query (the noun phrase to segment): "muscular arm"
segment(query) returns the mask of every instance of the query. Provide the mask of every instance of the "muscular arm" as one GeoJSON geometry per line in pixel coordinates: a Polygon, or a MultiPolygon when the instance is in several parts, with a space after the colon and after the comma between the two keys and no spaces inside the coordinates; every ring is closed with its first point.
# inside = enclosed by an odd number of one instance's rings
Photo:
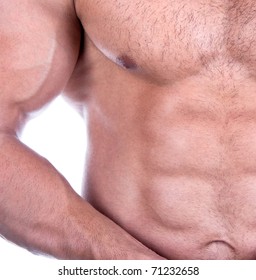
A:
{"type": "Polygon", "coordinates": [[[66,181],[53,167],[49,162],[39,156],[20,142],[17,135],[32,111],[39,109],[51,100],[61,91],[72,72],[76,62],[79,49],[79,29],[72,14],[66,14],[67,9],[73,8],[66,0],[52,5],[49,1],[34,1],[30,0],[22,1],[10,0],[12,1],[1,1],[0,18],[0,137],[0,234],[19,245],[27,248],[32,251],[38,251],[61,258],[68,257],[72,258],[76,257],[68,243],[68,223],[72,222],[68,220],[69,203],[76,205],[75,201],[79,199],[66,181]],[[55,14],[58,20],[53,19],[55,14]]]}
{"type": "MultiPolygon", "coordinates": [[[[87,251],[85,240],[86,238],[86,230],[83,231],[84,239],[78,240],[75,238],[81,235],[76,232],[77,226],[72,220],[72,216],[79,204],[84,207],[84,202],[81,202],[79,197],[73,191],[66,180],[59,174],[49,162],[39,156],[20,142],[14,135],[2,132],[0,136],[0,171],[1,175],[0,186],[0,233],[13,242],[32,251],[36,251],[51,255],[60,258],[75,258],[82,257],[79,245],[82,245],[84,251],[87,251]]],[[[86,208],[86,213],[90,212],[86,208]]]]}
{"type": "Polygon", "coordinates": [[[145,247],[113,222],[98,212],[94,208],[75,193],[68,183],[55,169],[50,163],[20,142],[17,134],[31,112],[39,109],[63,90],[75,66],[79,50],[79,43],[80,29],[73,12],[73,4],[71,0],[58,0],[54,1],[40,0],[27,0],[23,1],[11,0],[2,0],[0,6],[0,176],[0,234],[17,244],[30,250],[64,259],[156,259],[161,258],[145,247]]]}

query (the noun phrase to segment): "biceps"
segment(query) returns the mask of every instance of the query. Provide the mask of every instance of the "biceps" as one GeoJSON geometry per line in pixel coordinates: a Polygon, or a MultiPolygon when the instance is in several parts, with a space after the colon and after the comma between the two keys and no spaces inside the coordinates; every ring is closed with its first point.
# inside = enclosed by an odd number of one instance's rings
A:
{"type": "Polygon", "coordinates": [[[39,109],[47,103],[63,89],[72,72],[76,62],[80,44],[79,40],[80,32],[78,25],[60,13],[53,15],[49,11],[49,7],[44,8],[47,4],[47,0],[45,6],[38,4],[43,1],[34,1],[2,0],[0,6],[0,123],[6,121],[6,113],[12,116],[17,113],[16,118],[20,118],[21,112],[26,113],[39,109]]]}
{"type": "Polygon", "coordinates": [[[44,17],[40,18],[35,22],[34,20],[36,15],[39,15],[37,11],[34,11],[33,7],[29,7],[27,1],[19,1],[26,4],[21,5],[18,1],[10,1],[9,5],[6,0],[4,0],[2,4],[3,8],[0,12],[1,21],[0,28],[0,41],[1,93],[1,98],[15,99],[17,101],[30,97],[30,95],[38,91],[38,89],[45,78],[50,66],[51,54],[54,50],[53,43],[51,37],[52,29],[49,25],[44,17]],[[17,2],[15,7],[14,2],[17,2]]]}

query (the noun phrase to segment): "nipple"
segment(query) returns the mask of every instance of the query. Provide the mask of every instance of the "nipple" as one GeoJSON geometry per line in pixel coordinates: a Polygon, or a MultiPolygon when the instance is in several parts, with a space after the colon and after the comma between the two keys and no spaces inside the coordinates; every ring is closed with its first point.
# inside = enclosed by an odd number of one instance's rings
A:
{"type": "Polygon", "coordinates": [[[117,57],[116,61],[118,65],[119,65],[124,68],[130,70],[135,70],[137,68],[137,64],[135,63],[133,59],[126,55],[122,55],[118,57],[117,57]]]}

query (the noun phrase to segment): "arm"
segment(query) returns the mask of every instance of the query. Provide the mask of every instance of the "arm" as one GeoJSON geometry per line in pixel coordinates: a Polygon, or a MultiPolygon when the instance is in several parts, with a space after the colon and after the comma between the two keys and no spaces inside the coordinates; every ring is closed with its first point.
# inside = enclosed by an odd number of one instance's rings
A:
{"type": "MultiPolygon", "coordinates": [[[[75,222],[71,219],[72,213],[76,212],[75,207],[80,204],[85,204],[73,191],[66,180],[59,174],[49,162],[35,153],[24,145],[13,135],[1,132],[0,136],[0,172],[1,176],[0,183],[0,233],[13,242],[32,251],[36,251],[54,256],[58,258],[78,258],[81,253],[79,253],[79,245],[82,245],[84,251],[86,251],[86,245],[82,241],[86,238],[84,230],[83,237],[78,243],[75,222]]],[[[85,209],[86,213],[90,212],[85,209]]]]}
{"type": "Polygon", "coordinates": [[[94,208],[75,193],[68,183],[55,169],[50,163],[20,142],[17,135],[30,113],[39,109],[57,95],[65,86],[75,66],[79,50],[79,40],[80,30],[75,16],[72,12],[73,4],[72,0],[58,0],[54,1],[40,0],[34,1],[2,0],[0,14],[0,181],[0,234],[15,243],[32,251],[50,255],[62,259],[156,259],[161,258],[136,240],[108,218],[98,212],[94,208]]]}
{"type": "Polygon", "coordinates": [[[0,17],[0,234],[19,245],[27,248],[32,251],[38,251],[62,258],[67,257],[67,253],[63,247],[67,226],[59,224],[66,219],[68,209],[67,200],[78,199],[65,179],[55,170],[51,164],[22,144],[16,136],[31,112],[40,109],[52,99],[63,89],[73,70],[77,59],[79,48],[79,27],[71,13],[72,6],[70,1],[56,1],[55,5],[48,1],[29,1],[5,0],[1,2],[0,17]]]}

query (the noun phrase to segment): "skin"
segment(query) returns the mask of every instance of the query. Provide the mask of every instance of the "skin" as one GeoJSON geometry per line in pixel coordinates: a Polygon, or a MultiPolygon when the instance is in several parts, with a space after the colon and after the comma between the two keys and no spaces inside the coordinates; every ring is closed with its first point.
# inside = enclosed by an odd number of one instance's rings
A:
{"type": "Polygon", "coordinates": [[[256,259],[256,242],[255,171],[256,153],[255,118],[256,102],[254,97],[256,85],[255,76],[256,57],[254,32],[256,23],[255,6],[254,1],[196,1],[163,1],[91,0],[22,1],[10,0],[1,2],[0,33],[0,82],[1,86],[0,99],[0,173],[0,234],[24,248],[61,258],[79,259],[256,259]],[[52,165],[19,142],[18,133],[32,112],[41,108],[61,92],[83,114],[88,114],[89,149],[83,198],[79,197],[52,165]]]}

